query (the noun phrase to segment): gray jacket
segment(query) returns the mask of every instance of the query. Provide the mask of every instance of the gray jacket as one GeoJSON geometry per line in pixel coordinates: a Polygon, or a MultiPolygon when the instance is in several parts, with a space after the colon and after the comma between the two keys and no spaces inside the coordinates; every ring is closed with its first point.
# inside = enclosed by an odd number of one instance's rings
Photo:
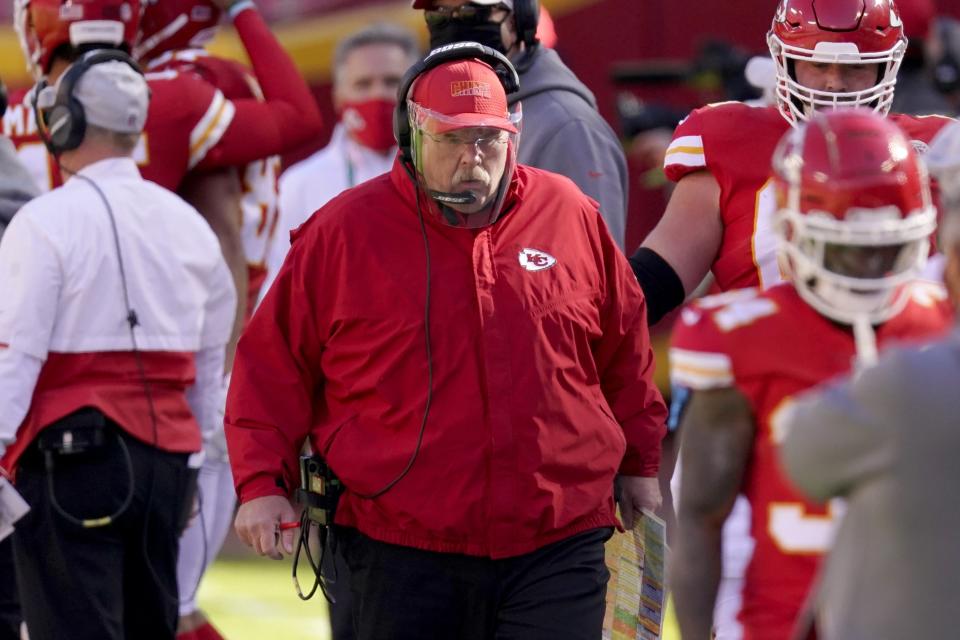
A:
{"type": "Polygon", "coordinates": [[[21,206],[39,194],[39,190],[26,170],[19,161],[13,143],[7,138],[0,135],[0,236],[21,206]]]}
{"type": "Polygon", "coordinates": [[[923,349],[889,351],[875,367],[866,370],[850,381],[801,399],[786,416],[787,435],[782,447],[783,463],[790,476],[799,488],[818,501],[837,496],[846,498],[847,509],[820,580],[815,603],[820,638],[831,640],[904,640],[958,637],[956,604],[960,601],[960,501],[956,496],[960,481],[960,329],[947,338],[923,349]]]}
{"type": "Polygon", "coordinates": [[[586,194],[599,202],[601,213],[614,239],[622,250],[624,243],[628,186],[625,154],[617,137],[597,111],[595,97],[561,60],[554,50],[540,46],[530,54],[522,54],[516,62],[520,71],[520,91],[510,96],[510,103],[522,102],[523,119],[518,159],[520,163],[560,174],[569,178],[586,194]]]}

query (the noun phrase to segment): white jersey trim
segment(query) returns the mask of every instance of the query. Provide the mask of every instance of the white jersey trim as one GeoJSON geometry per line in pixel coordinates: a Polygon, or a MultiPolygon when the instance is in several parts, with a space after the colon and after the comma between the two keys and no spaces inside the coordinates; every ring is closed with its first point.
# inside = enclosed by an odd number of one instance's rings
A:
{"type": "Polygon", "coordinates": [[[674,348],[669,351],[670,365],[670,375],[672,384],[695,389],[711,389],[729,387],[733,385],[734,379],[732,363],[728,355],[718,353],[698,352],[674,348]]]}
{"type": "Polygon", "coordinates": [[[192,169],[203,160],[209,150],[219,143],[230,124],[235,114],[235,107],[231,101],[227,100],[221,92],[217,90],[204,116],[194,128],[190,136],[190,151],[188,167],[192,169]]]}
{"type": "Polygon", "coordinates": [[[677,165],[681,165],[691,167],[704,167],[706,163],[702,140],[702,136],[681,136],[673,140],[670,144],[665,154],[664,162],[664,166],[677,165]]]}

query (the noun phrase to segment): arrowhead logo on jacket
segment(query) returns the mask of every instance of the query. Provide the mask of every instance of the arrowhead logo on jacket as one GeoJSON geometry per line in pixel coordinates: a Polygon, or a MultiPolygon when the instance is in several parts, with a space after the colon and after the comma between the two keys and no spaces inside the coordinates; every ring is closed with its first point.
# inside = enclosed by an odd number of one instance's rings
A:
{"type": "Polygon", "coordinates": [[[553,256],[537,249],[529,248],[523,248],[520,252],[518,257],[520,265],[526,270],[531,271],[540,271],[551,267],[555,265],[557,261],[553,256]]]}

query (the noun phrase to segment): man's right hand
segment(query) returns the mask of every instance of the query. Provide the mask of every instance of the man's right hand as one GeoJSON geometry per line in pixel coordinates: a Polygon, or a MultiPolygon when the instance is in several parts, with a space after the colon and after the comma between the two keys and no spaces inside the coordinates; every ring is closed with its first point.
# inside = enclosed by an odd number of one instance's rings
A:
{"type": "Polygon", "coordinates": [[[256,498],[240,505],[235,521],[235,529],[241,540],[251,547],[260,555],[279,560],[283,558],[283,553],[293,554],[295,530],[280,531],[279,526],[280,522],[290,522],[298,520],[298,514],[286,497],[273,495],[256,498]]]}

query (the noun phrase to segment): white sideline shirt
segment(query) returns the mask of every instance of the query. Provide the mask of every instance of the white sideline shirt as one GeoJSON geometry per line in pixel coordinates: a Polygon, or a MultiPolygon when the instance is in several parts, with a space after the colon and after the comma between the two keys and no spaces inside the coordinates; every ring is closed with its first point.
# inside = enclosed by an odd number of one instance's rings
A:
{"type": "MultiPolygon", "coordinates": [[[[38,197],[21,207],[0,242],[0,390],[0,455],[13,438],[27,413],[42,366],[50,352],[71,353],[130,351],[132,346],[115,243],[107,208],[93,186],[73,175],[63,186],[38,197]]],[[[218,425],[225,350],[234,320],[237,293],[213,232],[197,211],[172,192],[142,179],[134,161],[126,157],[105,159],[85,167],[78,173],[97,183],[109,202],[116,222],[131,307],[136,310],[140,325],[136,327],[137,347],[142,351],[193,352],[196,356],[196,382],[186,395],[206,440],[218,425]]]]}

